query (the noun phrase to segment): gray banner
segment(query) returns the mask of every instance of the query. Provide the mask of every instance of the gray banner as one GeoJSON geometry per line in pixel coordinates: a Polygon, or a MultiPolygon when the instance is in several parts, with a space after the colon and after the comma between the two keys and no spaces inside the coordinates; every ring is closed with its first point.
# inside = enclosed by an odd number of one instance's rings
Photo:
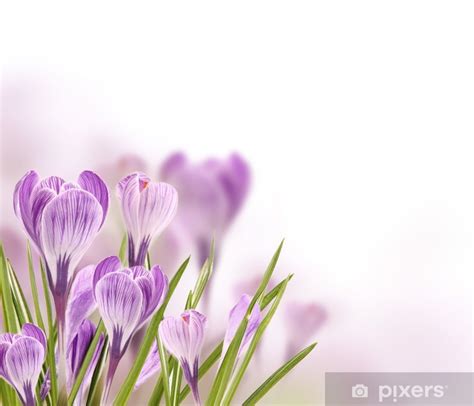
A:
{"type": "Polygon", "coordinates": [[[474,373],[325,373],[325,406],[364,405],[405,405],[428,406],[433,405],[470,406],[474,405],[473,386],[474,373]]]}

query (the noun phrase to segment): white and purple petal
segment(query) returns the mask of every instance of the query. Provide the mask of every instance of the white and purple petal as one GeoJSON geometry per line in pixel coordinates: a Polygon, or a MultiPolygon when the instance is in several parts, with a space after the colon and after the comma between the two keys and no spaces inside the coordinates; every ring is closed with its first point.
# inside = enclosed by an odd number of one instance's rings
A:
{"type": "Polygon", "coordinates": [[[139,375],[135,384],[135,391],[139,387],[154,375],[158,373],[161,369],[160,359],[158,347],[156,341],[155,342],[151,349],[149,354],[146,359],[142,369],[139,375]]]}
{"type": "Polygon", "coordinates": [[[45,352],[41,343],[33,337],[21,337],[13,343],[6,353],[4,362],[6,371],[10,381],[17,391],[24,404],[30,405],[34,405],[34,389],[38,381],[44,359],[45,352]]]}
{"type": "Polygon", "coordinates": [[[28,235],[30,236],[37,247],[39,247],[39,242],[35,236],[33,225],[31,210],[31,203],[30,198],[33,190],[40,180],[38,174],[34,171],[28,171],[15,186],[14,195],[14,211],[16,215],[22,222],[28,235]]]}
{"type": "Polygon", "coordinates": [[[131,336],[139,323],[142,312],[142,305],[143,301],[142,292],[137,283],[128,275],[122,272],[114,272],[106,275],[97,283],[95,291],[98,307],[111,341],[111,350],[115,357],[121,357],[123,351],[131,336]]]}
{"type": "Polygon", "coordinates": [[[79,175],[78,183],[81,187],[83,189],[91,193],[97,200],[101,204],[103,216],[101,226],[105,220],[109,205],[109,195],[107,187],[102,179],[98,175],[91,171],[84,171],[79,175]]]}

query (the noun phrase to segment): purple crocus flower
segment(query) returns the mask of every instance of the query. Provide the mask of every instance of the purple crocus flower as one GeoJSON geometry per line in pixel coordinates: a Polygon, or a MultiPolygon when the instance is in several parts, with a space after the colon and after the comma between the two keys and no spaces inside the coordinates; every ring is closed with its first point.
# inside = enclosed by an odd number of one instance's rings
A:
{"type": "Polygon", "coordinates": [[[45,358],[46,350],[46,337],[43,331],[33,324],[27,323],[23,325],[21,334],[16,334],[8,333],[0,334],[0,376],[4,378],[9,384],[13,386],[23,404],[29,406],[35,406],[35,390],[45,358]]]}
{"type": "MultiPolygon", "coordinates": [[[[232,309],[229,314],[228,324],[223,343],[221,363],[237,331],[239,326],[246,314],[252,298],[247,294],[243,294],[237,303],[232,309]]],[[[259,306],[256,304],[252,310],[238,353],[238,357],[246,349],[261,322],[262,318],[261,312],[259,306]]]]}
{"type": "Polygon", "coordinates": [[[108,257],[97,265],[94,274],[93,283],[94,295],[102,318],[109,336],[110,343],[109,362],[109,368],[107,376],[106,388],[103,399],[107,398],[111,383],[119,362],[127,348],[133,335],[152,315],[161,303],[167,291],[168,285],[168,279],[157,265],[152,267],[150,271],[141,265],[123,269],[118,257],[108,257]]]}
{"type": "Polygon", "coordinates": [[[240,210],[248,193],[250,182],[250,170],[248,164],[237,154],[232,154],[226,159],[209,159],[203,162],[196,163],[190,162],[183,153],[174,153],[163,164],[160,171],[160,177],[176,187],[180,196],[180,206],[173,230],[183,240],[187,239],[193,247],[186,247],[197,249],[200,266],[208,257],[212,238],[215,238],[219,246],[220,241],[240,210]]]}
{"type": "Polygon", "coordinates": [[[178,195],[176,189],[172,186],[164,182],[155,183],[143,173],[137,172],[122,179],[117,186],[117,194],[120,201],[123,217],[127,228],[128,238],[128,248],[129,266],[144,265],[147,253],[152,239],[159,234],[167,227],[174,217],[176,213],[178,202],[178,195]]]}
{"type": "MultiPolygon", "coordinates": [[[[67,352],[67,387],[69,393],[79,372],[86,354],[96,332],[96,327],[90,320],[85,319],[77,329],[77,333],[70,342],[67,352]]],[[[101,335],[90,364],[82,381],[74,403],[76,405],[82,405],[85,401],[85,391],[90,384],[92,376],[100,356],[104,343],[104,336],[101,335]]]]}
{"type": "Polygon", "coordinates": [[[53,295],[56,309],[59,330],[60,346],[64,345],[63,333],[65,322],[65,314],[69,288],[74,276],[75,269],[84,254],[91,244],[104,222],[108,210],[109,200],[107,187],[101,179],[94,173],[90,171],[85,171],[81,173],[76,183],[65,181],[61,178],[53,176],[41,180],[35,171],[29,171],[16,185],[14,195],[14,205],[15,213],[22,222],[34,245],[45,261],[49,285],[53,295]]]}
{"type": "Polygon", "coordinates": [[[205,316],[197,311],[193,310],[187,310],[178,317],[168,317],[164,318],[159,327],[159,336],[164,346],[173,356],[179,360],[184,376],[192,391],[196,404],[201,405],[198,388],[198,376],[199,358],[203,343],[206,320],[205,316]]]}
{"type": "Polygon", "coordinates": [[[305,345],[324,323],[327,319],[327,311],[322,305],[312,302],[308,302],[292,301],[287,306],[284,315],[287,328],[286,329],[288,336],[286,353],[287,358],[291,357],[305,345]]]}

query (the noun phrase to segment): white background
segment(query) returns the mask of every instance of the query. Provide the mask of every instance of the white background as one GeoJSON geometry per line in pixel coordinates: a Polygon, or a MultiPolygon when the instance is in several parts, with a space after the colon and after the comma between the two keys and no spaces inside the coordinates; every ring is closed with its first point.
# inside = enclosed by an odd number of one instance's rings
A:
{"type": "MultiPolygon", "coordinates": [[[[280,272],[296,272],[292,296],[318,300],[327,306],[331,318],[318,336],[318,351],[304,366],[308,380],[318,379],[301,398],[313,402],[320,397],[323,370],[412,371],[467,371],[472,369],[472,308],[474,204],[473,115],[474,32],[472,2],[453,1],[243,2],[175,2],[151,7],[110,5],[76,6],[32,4],[3,9],[3,83],[27,76],[50,79],[50,102],[30,130],[39,132],[4,149],[35,150],[8,178],[14,178],[33,165],[49,172],[75,173],[83,166],[125,151],[141,152],[150,162],[157,162],[169,152],[183,148],[196,159],[237,150],[251,162],[254,180],[249,202],[225,244],[222,267],[232,271],[218,274],[223,286],[229,285],[251,267],[264,265],[283,235],[287,240],[280,272]]],[[[13,181],[6,179],[4,185],[7,191],[13,181]]]]}

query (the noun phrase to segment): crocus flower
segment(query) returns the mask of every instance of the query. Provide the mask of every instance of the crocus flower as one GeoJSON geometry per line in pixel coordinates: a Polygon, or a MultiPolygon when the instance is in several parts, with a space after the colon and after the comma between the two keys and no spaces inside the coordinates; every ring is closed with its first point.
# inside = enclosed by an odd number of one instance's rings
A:
{"type": "Polygon", "coordinates": [[[93,283],[94,295],[108,334],[110,343],[109,362],[109,368],[107,376],[106,388],[103,399],[107,398],[111,383],[119,362],[127,348],[133,335],[152,315],[161,303],[166,293],[168,285],[167,278],[158,266],[153,266],[150,271],[141,265],[123,269],[118,257],[108,257],[97,265],[94,274],[93,283]]]}
{"type": "Polygon", "coordinates": [[[122,179],[117,186],[117,194],[120,201],[123,217],[127,228],[128,240],[128,248],[129,266],[144,265],[147,253],[152,239],[157,236],[167,227],[174,217],[176,213],[178,202],[178,195],[176,189],[172,186],[164,182],[155,183],[143,173],[137,172],[122,179]]]}
{"type": "Polygon", "coordinates": [[[109,202],[107,187],[97,175],[90,171],[83,171],[76,182],[67,182],[60,178],[53,176],[41,180],[35,171],[30,171],[17,183],[14,194],[14,207],[16,216],[21,220],[27,233],[40,254],[45,261],[49,285],[53,295],[56,309],[61,347],[63,343],[63,333],[65,321],[65,312],[70,284],[74,276],[75,268],[84,254],[91,244],[104,222],[108,208],[109,202]]]}
{"type": "Polygon", "coordinates": [[[0,376],[4,378],[9,384],[13,386],[23,404],[29,406],[35,406],[35,390],[45,358],[46,350],[46,337],[42,330],[33,324],[27,323],[23,325],[21,334],[16,334],[8,333],[0,334],[0,376]]]}
{"type": "Polygon", "coordinates": [[[160,171],[160,177],[176,187],[180,196],[180,206],[176,220],[173,224],[172,231],[180,237],[184,244],[189,244],[191,248],[198,252],[199,265],[201,266],[208,257],[212,238],[216,238],[217,246],[221,246],[221,240],[240,210],[248,193],[250,182],[250,171],[246,162],[237,154],[233,154],[225,160],[211,159],[198,163],[191,163],[183,153],[177,153],[170,156],[163,164],[160,171]]]}
{"type": "MultiPolygon", "coordinates": [[[[223,343],[221,363],[237,331],[239,326],[246,314],[252,298],[247,294],[243,294],[237,303],[232,309],[229,314],[228,324],[223,343]]],[[[244,335],[239,348],[238,357],[247,347],[255,333],[262,319],[261,311],[258,305],[255,305],[250,315],[244,335]]]]}
{"type": "Polygon", "coordinates": [[[327,319],[327,311],[323,306],[317,303],[309,302],[292,301],[287,306],[284,315],[287,328],[286,329],[288,335],[287,350],[287,358],[292,356],[304,346],[319,329],[327,319]]]}
{"type": "MultiPolygon", "coordinates": [[[[90,320],[85,319],[78,328],[76,334],[70,342],[67,352],[67,385],[68,391],[70,391],[77,377],[89,347],[92,341],[96,331],[96,327],[90,320]]],[[[76,405],[84,404],[85,400],[85,391],[90,384],[92,376],[100,356],[104,343],[104,336],[101,335],[90,364],[82,381],[74,403],[76,405]]]]}
{"type": "Polygon", "coordinates": [[[175,358],[179,360],[184,376],[192,391],[196,404],[201,405],[198,388],[198,376],[199,358],[203,343],[206,320],[205,316],[197,311],[193,310],[188,310],[181,314],[180,317],[168,317],[164,318],[159,327],[159,336],[164,346],[175,358]]]}

